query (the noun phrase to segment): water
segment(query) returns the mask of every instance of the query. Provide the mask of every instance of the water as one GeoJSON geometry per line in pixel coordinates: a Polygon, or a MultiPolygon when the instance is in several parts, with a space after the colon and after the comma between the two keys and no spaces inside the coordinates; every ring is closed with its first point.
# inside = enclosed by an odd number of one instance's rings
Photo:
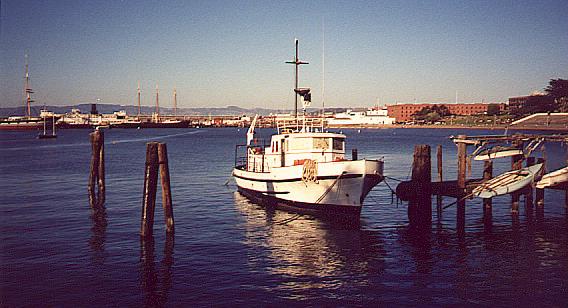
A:
{"type": "MultiPolygon", "coordinates": [[[[527,211],[522,204],[518,218],[510,216],[510,196],[494,198],[492,225],[484,226],[480,200],[468,200],[465,235],[456,230],[455,207],[448,208],[438,222],[434,212],[432,232],[418,237],[407,230],[406,204],[391,204],[391,191],[382,183],[366,199],[359,228],[351,229],[306,216],[289,221],[295,214],[263,209],[240,196],[233,185],[226,186],[234,160],[234,146],[244,141],[245,130],[223,129],[168,130],[164,129],[126,130],[106,130],[107,199],[105,212],[96,214],[90,211],[86,190],[90,153],[87,130],[60,130],[56,140],[36,140],[34,132],[0,132],[0,240],[1,306],[116,306],[247,305],[282,305],[292,303],[319,305],[360,305],[377,304],[415,306],[463,305],[523,305],[566,306],[568,302],[568,225],[563,192],[547,190],[544,212],[527,211]],[[166,237],[159,197],[154,226],[154,241],[140,241],[139,233],[146,141],[165,141],[168,147],[176,229],[175,238],[166,237]]],[[[359,157],[384,157],[386,176],[404,180],[408,179],[414,144],[443,144],[445,177],[455,179],[456,149],[447,136],[460,134],[488,134],[497,132],[399,129],[344,131],[348,136],[348,154],[353,146],[359,149],[359,157]]],[[[566,156],[566,148],[556,144],[546,144],[549,171],[562,166],[566,156]]],[[[505,171],[511,162],[507,159],[495,164],[494,175],[505,171]]],[[[474,162],[474,177],[481,174],[481,164],[474,162]]],[[[445,198],[446,205],[455,199],[445,198]]]]}

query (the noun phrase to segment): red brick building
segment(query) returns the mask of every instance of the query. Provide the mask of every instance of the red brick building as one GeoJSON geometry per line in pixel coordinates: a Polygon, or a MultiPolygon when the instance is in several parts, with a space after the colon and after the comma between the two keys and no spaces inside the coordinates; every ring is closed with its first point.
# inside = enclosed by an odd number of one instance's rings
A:
{"type": "Polygon", "coordinates": [[[428,104],[424,103],[422,104],[399,104],[387,106],[388,116],[396,118],[396,122],[401,122],[412,121],[412,115],[423,109],[423,108],[435,105],[447,107],[451,114],[460,115],[468,115],[483,114],[487,112],[489,105],[498,105],[501,112],[505,109],[505,104],[501,103],[482,103],[460,104],[438,104],[430,103],[428,104]]]}

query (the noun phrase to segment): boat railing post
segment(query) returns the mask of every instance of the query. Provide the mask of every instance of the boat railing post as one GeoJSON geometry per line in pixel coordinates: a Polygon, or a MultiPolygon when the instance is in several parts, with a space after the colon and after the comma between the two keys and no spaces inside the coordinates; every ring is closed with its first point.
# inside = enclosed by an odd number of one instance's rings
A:
{"type": "Polygon", "coordinates": [[[358,160],[358,152],[357,148],[353,148],[352,151],[352,160],[354,161],[358,160]]]}

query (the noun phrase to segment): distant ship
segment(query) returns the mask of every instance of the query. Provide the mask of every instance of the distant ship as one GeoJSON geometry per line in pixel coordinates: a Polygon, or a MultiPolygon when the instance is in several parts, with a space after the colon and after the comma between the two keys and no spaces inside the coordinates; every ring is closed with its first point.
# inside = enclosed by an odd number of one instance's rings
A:
{"type": "Polygon", "coordinates": [[[24,101],[26,108],[26,116],[11,116],[0,120],[0,130],[35,130],[40,129],[43,125],[43,119],[40,117],[31,117],[31,103],[35,101],[32,99],[31,94],[34,93],[30,86],[29,68],[28,61],[28,57],[27,53],[25,57],[26,61],[25,66],[24,90],[24,94],[25,98],[24,101]]]}
{"type": "Polygon", "coordinates": [[[327,119],[327,123],[329,127],[337,127],[360,126],[387,125],[391,125],[395,122],[395,118],[389,117],[386,109],[382,109],[378,108],[371,108],[365,111],[359,111],[347,110],[346,112],[340,113],[335,114],[334,117],[327,119]]]}

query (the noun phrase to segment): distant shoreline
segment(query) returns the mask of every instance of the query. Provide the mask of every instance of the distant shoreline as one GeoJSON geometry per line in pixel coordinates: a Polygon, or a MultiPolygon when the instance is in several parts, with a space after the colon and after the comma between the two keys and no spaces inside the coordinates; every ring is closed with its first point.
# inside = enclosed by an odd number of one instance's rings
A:
{"type": "MultiPolygon", "coordinates": [[[[508,126],[472,126],[450,125],[413,125],[395,124],[390,125],[338,125],[330,126],[330,128],[334,128],[367,129],[390,129],[394,128],[423,129],[460,129],[483,130],[506,130],[508,126]]],[[[568,127],[557,127],[535,126],[524,126],[516,125],[514,126],[509,126],[508,129],[511,130],[524,130],[553,131],[568,132],[568,127]]]]}

